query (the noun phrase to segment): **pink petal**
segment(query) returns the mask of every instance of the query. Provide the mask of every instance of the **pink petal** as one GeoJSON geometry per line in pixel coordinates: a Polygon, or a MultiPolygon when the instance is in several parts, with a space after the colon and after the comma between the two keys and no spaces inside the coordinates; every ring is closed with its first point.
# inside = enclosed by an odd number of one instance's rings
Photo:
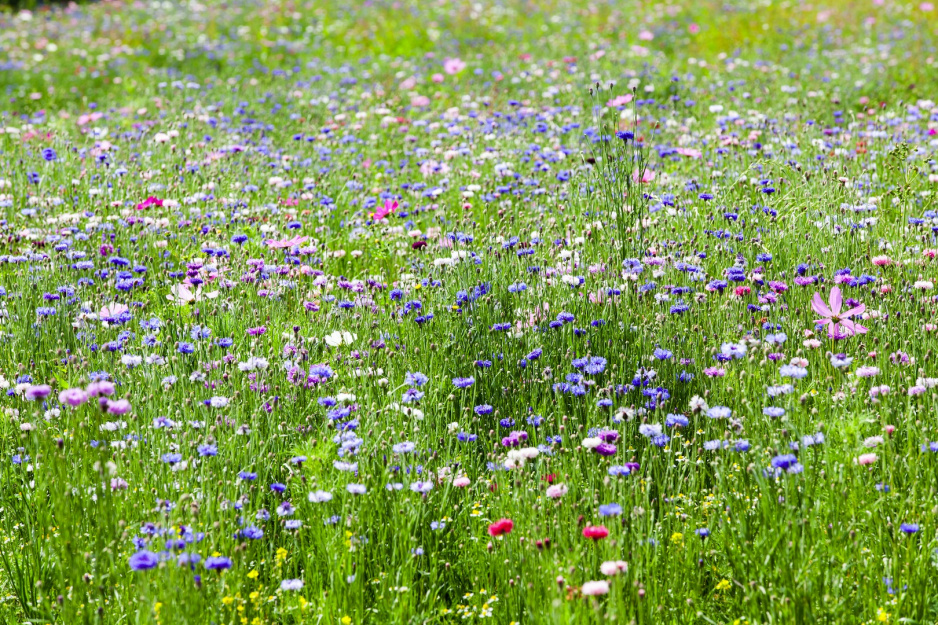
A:
{"type": "Polygon", "coordinates": [[[867,328],[854,322],[850,320],[844,320],[842,323],[845,331],[850,335],[863,334],[867,333],[867,328]]]}
{"type": "Polygon", "coordinates": [[[833,314],[826,304],[822,299],[819,293],[816,292],[813,297],[812,302],[812,309],[818,314],[824,317],[831,318],[833,314]]]}
{"type": "Polygon", "coordinates": [[[831,291],[830,296],[830,307],[834,314],[838,316],[841,310],[842,302],[842,293],[838,286],[834,286],[831,291]]]}
{"type": "Polygon", "coordinates": [[[855,315],[859,315],[863,313],[866,309],[865,304],[859,304],[859,305],[847,311],[840,314],[841,318],[848,318],[855,315]]]}

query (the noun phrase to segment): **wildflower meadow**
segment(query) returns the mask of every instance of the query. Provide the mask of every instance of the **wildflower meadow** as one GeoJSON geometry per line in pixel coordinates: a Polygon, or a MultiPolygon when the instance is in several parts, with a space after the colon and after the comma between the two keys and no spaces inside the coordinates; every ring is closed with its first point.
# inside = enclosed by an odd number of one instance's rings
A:
{"type": "Polygon", "coordinates": [[[285,624],[615,623],[636,624],[937,623],[938,611],[938,11],[932,2],[889,0],[635,2],[622,0],[131,0],[59,5],[0,15],[0,624],[285,624]]]}

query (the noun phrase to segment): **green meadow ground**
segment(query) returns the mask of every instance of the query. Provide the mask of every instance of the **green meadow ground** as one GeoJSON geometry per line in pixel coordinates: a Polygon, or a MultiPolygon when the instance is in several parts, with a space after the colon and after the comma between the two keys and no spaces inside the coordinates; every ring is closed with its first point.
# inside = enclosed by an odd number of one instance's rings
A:
{"type": "Polygon", "coordinates": [[[0,623],[202,623],[242,625],[320,623],[938,623],[938,387],[935,280],[938,251],[938,12],[930,2],[579,2],[575,1],[101,2],[0,15],[0,543],[0,623]]]}

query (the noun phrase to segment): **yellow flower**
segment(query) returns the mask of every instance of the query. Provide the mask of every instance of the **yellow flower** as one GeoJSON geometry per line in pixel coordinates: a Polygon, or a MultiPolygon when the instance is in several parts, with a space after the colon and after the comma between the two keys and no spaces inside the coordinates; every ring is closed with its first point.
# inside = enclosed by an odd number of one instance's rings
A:
{"type": "Polygon", "coordinates": [[[671,535],[670,541],[673,543],[682,543],[683,539],[683,534],[679,532],[676,532],[671,535]]]}
{"type": "Polygon", "coordinates": [[[342,625],[351,625],[352,621],[351,617],[350,617],[346,615],[342,617],[341,621],[342,625]]]}
{"type": "Polygon", "coordinates": [[[222,600],[223,604],[227,606],[232,604],[234,600],[234,598],[230,596],[225,596],[222,600]]]}
{"type": "Polygon", "coordinates": [[[890,614],[881,608],[877,608],[877,620],[884,623],[889,621],[890,614]]]}
{"type": "Polygon", "coordinates": [[[253,580],[258,578],[259,574],[257,570],[255,569],[250,571],[247,575],[248,578],[253,580]]]}
{"type": "Polygon", "coordinates": [[[726,591],[731,588],[731,584],[728,580],[724,579],[717,584],[716,589],[718,591],[726,591]]]}

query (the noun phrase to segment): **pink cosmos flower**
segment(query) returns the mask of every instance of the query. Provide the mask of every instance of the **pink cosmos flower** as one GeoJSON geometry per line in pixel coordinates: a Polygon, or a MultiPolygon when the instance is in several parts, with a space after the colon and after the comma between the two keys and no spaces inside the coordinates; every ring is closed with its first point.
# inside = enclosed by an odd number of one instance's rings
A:
{"type": "Polygon", "coordinates": [[[819,293],[815,292],[812,302],[812,308],[817,314],[821,315],[823,319],[816,320],[815,323],[828,326],[828,337],[833,338],[842,338],[866,333],[867,329],[851,320],[850,317],[861,314],[865,311],[865,305],[861,304],[846,311],[841,312],[842,304],[842,292],[836,285],[830,292],[830,307],[823,301],[819,293]]]}
{"type": "Polygon", "coordinates": [[[466,66],[465,62],[458,58],[452,58],[446,60],[443,65],[445,73],[450,75],[454,75],[460,73],[466,66]]]}
{"type": "Polygon", "coordinates": [[[377,222],[382,220],[390,214],[394,213],[399,206],[397,201],[386,200],[384,206],[377,208],[373,215],[373,220],[377,222]]]}
{"type": "Polygon", "coordinates": [[[272,239],[265,241],[266,245],[270,248],[275,249],[291,248],[302,244],[309,240],[309,236],[296,236],[291,239],[286,240],[274,240],[272,239]]]}
{"type": "Polygon", "coordinates": [[[116,319],[121,313],[129,310],[128,306],[123,304],[115,303],[104,306],[99,312],[99,318],[103,320],[116,319]]]}
{"type": "Polygon", "coordinates": [[[626,94],[624,95],[617,96],[607,102],[607,107],[614,107],[623,106],[630,103],[633,98],[633,94],[626,94]]]}
{"type": "Polygon", "coordinates": [[[150,196],[143,201],[135,205],[136,210],[143,210],[152,206],[161,207],[163,206],[163,200],[160,199],[153,196],[150,196]]]}
{"type": "Polygon", "coordinates": [[[675,152],[680,155],[685,156],[696,159],[702,157],[702,153],[700,150],[693,148],[677,147],[679,148],[675,148],[675,152]]]}
{"type": "MultiPolygon", "coordinates": [[[[640,182],[643,183],[649,183],[655,179],[655,172],[650,169],[646,169],[642,175],[640,182]]],[[[634,182],[639,182],[638,170],[634,170],[632,176],[634,182]]]]}
{"type": "Polygon", "coordinates": [[[858,464],[864,466],[873,464],[877,461],[878,457],[875,453],[869,453],[858,456],[856,460],[858,464]]]}

